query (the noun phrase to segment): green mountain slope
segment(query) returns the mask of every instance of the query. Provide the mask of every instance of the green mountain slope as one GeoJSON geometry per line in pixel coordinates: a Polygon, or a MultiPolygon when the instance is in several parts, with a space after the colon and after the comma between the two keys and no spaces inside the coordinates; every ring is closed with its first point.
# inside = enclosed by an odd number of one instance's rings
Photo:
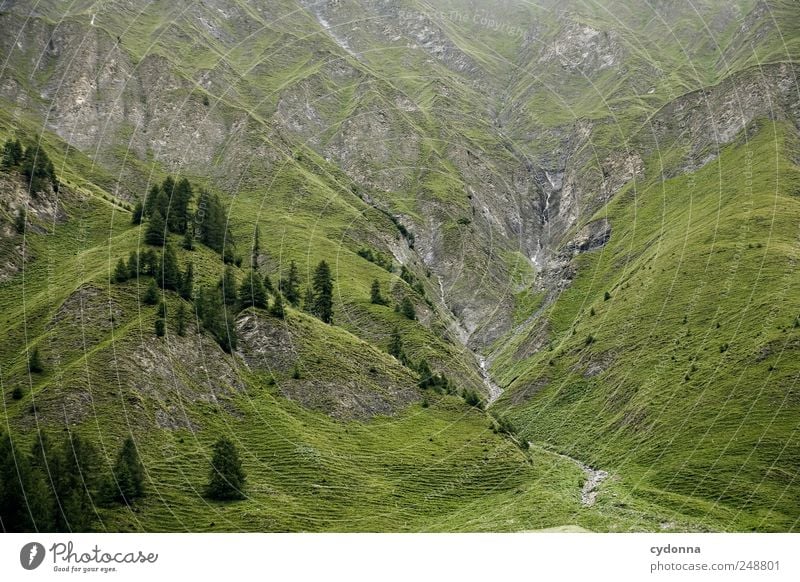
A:
{"type": "MultiPolygon", "coordinates": [[[[99,449],[103,471],[108,471],[125,436],[134,436],[145,466],[147,495],[131,508],[97,506],[96,528],[108,530],[514,531],[576,525],[593,530],[794,530],[798,517],[797,355],[800,311],[796,266],[800,149],[797,4],[781,0],[662,2],[642,8],[618,0],[485,4],[471,0],[377,2],[373,0],[246,2],[52,2],[0,5],[0,137],[39,146],[52,158],[59,188],[31,193],[21,167],[0,170],[0,322],[8,339],[0,345],[4,429],[27,451],[37,430],[79,433],[99,449]],[[166,334],[156,337],[157,308],[144,301],[152,276],[114,282],[116,262],[145,249],[149,221],[132,225],[134,205],[169,175],[221,196],[237,286],[248,275],[256,229],[260,236],[255,268],[277,285],[294,261],[304,293],[320,260],[330,264],[334,280],[333,325],[324,324],[297,304],[280,319],[267,310],[235,308],[222,318],[239,343],[229,354],[202,324],[202,301],[166,292],[166,334]],[[202,497],[212,443],[222,435],[237,443],[250,479],[246,501],[222,504],[202,497]],[[420,386],[422,361],[447,378],[449,390],[420,386]],[[186,333],[178,335],[176,313],[189,313],[186,333]],[[389,355],[396,328],[404,355],[389,355]],[[40,355],[43,372],[29,370],[34,350],[40,355]],[[369,299],[376,280],[386,304],[369,299]]],[[[214,288],[226,269],[219,252],[202,244],[182,249],[182,234],[170,234],[181,270],[193,263],[196,287],[214,288]]],[[[189,207],[198,226],[206,211],[195,196],[189,207]]]]}

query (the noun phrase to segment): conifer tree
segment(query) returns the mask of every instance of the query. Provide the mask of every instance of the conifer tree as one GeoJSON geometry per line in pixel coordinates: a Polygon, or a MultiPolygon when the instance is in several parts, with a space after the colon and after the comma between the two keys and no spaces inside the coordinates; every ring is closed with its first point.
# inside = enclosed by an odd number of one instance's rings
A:
{"type": "Polygon", "coordinates": [[[256,225],[254,232],[254,236],[253,245],[251,256],[251,267],[254,269],[258,267],[258,258],[260,254],[260,226],[256,225]]]}
{"type": "Polygon", "coordinates": [[[31,532],[52,530],[52,511],[46,486],[42,473],[32,465],[30,457],[18,450],[10,436],[0,434],[0,525],[5,532],[31,532]]]}
{"type": "Polygon", "coordinates": [[[387,300],[383,297],[381,293],[379,281],[375,279],[372,284],[371,289],[371,304],[383,305],[387,305],[387,300]]]}
{"type": "Polygon", "coordinates": [[[212,457],[208,483],[206,489],[206,493],[209,498],[217,500],[233,500],[245,498],[244,491],[246,476],[236,447],[232,441],[224,437],[215,443],[212,457]]]}
{"type": "Polygon", "coordinates": [[[155,305],[158,303],[160,295],[155,280],[151,279],[145,292],[143,299],[144,303],[148,305],[155,305]]]}
{"type": "Polygon", "coordinates": [[[400,310],[403,315],[409,319],[414,320],[416,319],[416,313],[414,305],[410,298],[407,296],[405,296],[402,301],[400,310]]]}
{"type": "Polygon", "coordinates": [[[127,265],[128,275],[128,279],[134,279],[138,277],[139,273],[139,253],[136,251],[131,251],[129,256],[127,265]]]}
{"type": "Polygon", "coordinates": [[[318,265],[315,271],[313,279],[313,314],[325,323],[332,324],[333,314],[333,281],[330,269],[327,263],[323,260],[318,265]]]}
{"type": "Polygon", "coordinates": [[[190,222],[187,226],[186,230],[184,234],[182,245],[185,250],[190,251],[194,250],[194,241],[195,237],[193,225],[190,222]]]}
{"type": "Polygon", "coordinates": [[[185,270],[181,278],[179,293],[182,298],[188,300],[192,300],[194,289],[194,271],[192,262],[188,262],[185,270]]]}
{"type": "Polygon", "coordinates": [[[143,212],[143,216],[148,218],[152,216],[156,203],[157,198],[158,198],[161,191],[159,184],[153,184],[147,194],[145,198],[143,212]]]}
{"type": "Polygon", "coordinates": [[[288,275],[280,280],[279,290],[284,296],[284,297],[292,306],[297,307],[300,300],[299,283],[300,283],[298,270],[295,261],[291,261],[290,263],[288,275]]]}
{"type": "Polygon", "coordinates": [[[158,337],[163,337],[166,333],[166,321],[160,317],[155,320],[154,327],[155,335],[158,337]]]}
{"type": "Polygon", "coordinates": [[[267,296],[260,277],[257,272],[253,269],[249,273],[242,281],[239,292],[239,300],[242,308],[251,307],[255,307],[265,309],[267,308],[267,296]]]}
{"type": "Polygon", "coordinates": [[[171,225],[175,214],[175,187],[176,185],[174,179],[168,175],[163,181],[161,185],[161,192],[156,203],[158,208],[168,223],[168,226],[171,225]]]}
{"type": "Polygon", "coordinates": [[[136,446],[129,436],[124,442],[120,450],[111,475],[105,486],[106,498],[119,503],[130,504],[133,500],[142,496],[144,492],[144,468],[140,460],[136,446]]]}
{"type": "Polygon", "coordinates": [[[163,249],[156,276],[159,286],[164,289],[174,290],[178,290],[181,278],[176,251],[172,244],[167,243],[163,249]]]}
{"type": "Polygon", "coordinates": [[[28,364],[28,368],[31,373],[39,373],[43,372],[43,367],[40,356],[38,346],[32,350],[29,359],[28,364]]]}
{"type": "Polygon", "coordinates": [[[130,273],[127,265],[124,259],[120,258],[118,261],[114,271],[113,277],[115,282],[119,283],[124,282],[129,278],[130,273]]]}
{"type": "Polygon", "coordinates": [[[186,318],[186,310],[185,306],[182,301],[178,306],[176,313],[176,329],[178,336],[185,336],[186,318]]]}
{"type": "Polygon", "coordinates": [[[310,314],[314,315],[315,303],[315,298],[313,290],[311,286],[312,285],[308,285],[303,296],[302,306],[304,311],[310,314]]]}
{"type": "Polygon", "coordinates": [[[23,155],[23,149],[19,140],[17,139],[13,141],[9,139],[5,143],[3,147],[1,163],[3,169],[8,170],[17,166],[21,163],[23,155]]]}
{"type": "Polygon", "coordinates": [[[26,228],[27,216],[27,209],[24,207],[20,207],[17,212],[15,220],[15,228],[19,234],[24,234],[26,228]]]}
{"type": "Polygon", "coordinates": [[[137,225],[141,224],[143,219],[144,213],[144,208],[141,200],[137,200],[134,206],[132,214],[132,224],[137,225]]]}
{"type": "Polygon", "coordinates": [[[231,239],[226,239],[223,252],[222,257],[224,264],[229,265],[237,264],[238,267],[241,263],[241,260],[237,258],[234,245],[231,239]]]}
{"type": "Polygon", "coordinates": [[[184,234],[187,230],[189,215],[189,205],[193,196],[192,186],[186,178],[181,178],[174,187],[170,208],[170,214],[169,227],[171,231],[180,234],[184,234]]]}
{"type": "Polygon", "coordinates": [[[221,203],[217,195],[209,193],[206,191],[201,191],[198,204],[196,219],[196,224],[199,229],[199,237],[201,242],[213,250],[219,252],[223,251],[227,233],[225,212],[221,203]]]}
{"type": "Polygon", "coordinates": [[[236,349],[237,341],[235,329],[233,325],[234,321],[233,313],[224,304],[222,298],[222,291],[219,286],[215,289],[203,289],[200,294],[198,309],[198,314],[201,318],[203,328],[209,331],[223,350],[229,353],[236,349]]]}
{"type": "Polygon", "coordinates": [[[223,277],[219,282],[219,286],[221,290],[224,304],[230,306],[235,304],[237,299],[237,288],[235,275],[233,267],[229,265],[225,269],[223,277]]]}
{"type": "Polygon", "coordinates": [[[274,289],[273,284],[269,275],[270,274],[266,274],[264,277],[263,285],[266,291],[270,293],[274,293],[274,289]]]}
{"type": "Polygon", "coordinates": [[[285,311],[284,307],[282,294],[279,292],[275,292],[275,299],[271,308],[270,313],[274,316],[283,319],[285,316],[285,311]]]}
{"type": "Polygon", "coordinates": [[[56,516],[56,526],[59,531],[89,531],[96,515],[94,499],[99,482],[99,462],[97,452],[91,444],[76,433],[69,433],[63,443],[61,450],[60,473],[57,477],[55,493],[61,507],[61,514],[56,516]]]}
{"type": "Polygon", "coordinates": [[[31,191],[34,195],[45,190],[48,184],[51,184],[56,191],[57,189],[57,184],[53,165],[44,149],[34,144],[26,148],[21,161],[22,171],[27,179],[31,191]]]}
{"type": "Polygon", "coordinates": [[[388,350],[389,354],[393,356],[400,361],[404,361],[405,358],[402,340],[398,327],[394,327],[392,332],[388,350]]]}
{"type": "Polygon", "coordinates": [[[154,250],[148,248],[141,253],[139,266],[140,274],[146,275],[155,276],[158,266],[158,258],[154,250]]]}
{"type": "Polygon", "coordinates": [[[167,193],[162,188],[159,192],[155,200],[153,211],[154,216],[156,212],[160,213],[165,222],[165,226],[168,231],[168,222],[170,215],[170,199],[167,193]]]}
{"type": "Polygon", "coordinates": [[[163,216],[159,210],[155,209],[150,219],[146,230],[144,239],[147,244],[158,246],[162,246],[165,242],[166,230],[166,225],[163,216]]]}

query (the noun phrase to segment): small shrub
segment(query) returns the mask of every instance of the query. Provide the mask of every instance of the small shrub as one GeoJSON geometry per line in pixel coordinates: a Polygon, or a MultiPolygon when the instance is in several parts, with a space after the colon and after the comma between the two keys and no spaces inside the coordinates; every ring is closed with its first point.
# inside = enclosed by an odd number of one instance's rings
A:
{"type": "Polygon", "coordinates": [[[23,397],[23,391],[21,387],[17,386],[13,390],[11,395],[13,400],[17,401],[22,399],[23,397]]]}
{"type": "Polygon", "coordinates": [[[610,300],[612,296],[611,295],[608,291],[605,291],[604,296],[604,301],[610,300]]]}
{"type": "Polygon", "coordinates": [[[470,406],[478,408],[483,408],[483,402],[478,394],[473,390],[469,389],[465,389],[462,394],[464,401],[470,406]]]}

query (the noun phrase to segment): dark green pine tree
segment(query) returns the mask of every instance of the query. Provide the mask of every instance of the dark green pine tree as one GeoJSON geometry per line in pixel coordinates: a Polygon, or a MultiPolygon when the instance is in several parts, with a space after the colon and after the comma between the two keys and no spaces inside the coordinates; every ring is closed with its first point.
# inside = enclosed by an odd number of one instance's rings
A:
{"type": "Polygon", "coordinates": [[[26,148],[21,161],[22,171],[28,181],[30,189],[33,194],[44,191],[49,183],[54,189],[58,189],[53,165],[43,148],[36,145],[32,145],[26,148]]]}
{"type": "Polygon", "coordinates": [[[263,285],[265,289],[268,293],[274,293],[274,289],[273,284],[270,277],[269,278],[269,274],[265,274],[263,282],[263,285]]]}
{"type": "Polygon", "coordinates": [[[231,265],[235,264],[239,267],[241,264],[241,259],[237,260],[235,246],[230,238],[226,238],[222,255],[223,263],[227,265],[231,265]]]}
{"type": "Polygon", "coordinates": [[[226,219],[224,210],[221,202],[216,194],[212,194],[205,191],[201,191],[198,203],[195,222],[199,232],[199,238],[202,243],[213,250],[222,253],[226,239],[226,219]]]}
{"type": "Polygon", "coordinates": [[[155,335],[158,337],[163,337],[166,333],[166,320],[160,317],[155,320],[154,327],[155,335]]]}
{"type": "Polygon", "coordinates": [[[234,319],[232,311],[225,306],[222,300],[222,293],[220,287],[211,289],[203,289],[199,295],[198,308],[198,315],[204,328],[211,334],[223,350],[229,353],[236,349],[237,339],[234,326],[234,319]]]}
{"type": "Polygon", "coordinates": [[[244,490],[246,478],[238,451],[233,442],[223,436],[215,443],[212,457],[208,483],[206,487],[206,494],[209,498],[217,500],[236,500],[245,498],[244,490]]]}
{"type": "Polygon", "coordinates": [[[43,473],[32,462],[31,458],[18,449],[9,435],[0,435],[0,530],[10,533],[19,532],[53,531],[52,507],[43,473]]]}
{"type": "Polygon", "coordinates": [[[99,459],[96,451],[92,445],[76,433],[69,433],[63,443],[61,454],[61,472],[56,481],[56,494],[61,507],[61,515],[56,516],[57,530],[62,531],[84,532],[90,530],[96,517],[95,500],[99,483],[99,459]]]}
{"type": "Polygon", "coordinates": [[[32,469],[41,477],[43,492],[42,490],[43,503],[47,505],[41,512],[42,516],[41,523],[37,522],[37,528],[41,531],[56,532],[56,517],[60,512],[58,500],[55,495],[55,484],[60,477],[62,464],[60,454],[54,448],[47,433],[39,429],[35,434],[35,438],[31,450],[30,460],[32,469]]]}
{"type": "Polygon", "coordinates": [[[144,481],[145,475],[144,468],[140,460],[136,446],[132,438],[128,437],[124,442],[120,450],[111,475],[105,486],[105,497],[110,501],[129,504],[134,500],[143,496],[144,492],[144,481]]]}
{"type": "Polygon", "coordinates": [[[134,206],[132,214],[132,221],[131,219],[132,224],[137,225],[141,224],[143,220],[144,212],[144,208],[141,200],[137,200],[134,206]]]}
{"type": "Polygon", "coordinates": [[[17,212],[15,219],[15,228],[19,234],[24,234],[26,229],[27,217],[27,209],[24,207],[20,207],[17,212]]]}
{"type": "Polygon", "coordinates": [[[182,245],[185,250],[189,251],[193,251],[195,247],[194,246],[195,234],[193,224],[189,223],[184,234],[182,245]]]}
{"type": "Polygon", "coordinates": [[[136,251],[131,251],[129,256],[127,265],[128,273],[128,278],[133,279],[137,278],[139,274],[139,253],[136,251]]]}
{"type": "Polygon", "coordinates": [[[168,243],[164,247],[159,264],[156,277],[159,286],[164,289],[174,290],[178,290],[181,282],[181,278],[176,251],[172,244],[168,243]]]}
{"type": "Polygon", "coordinates": [[[282,294],[280,292],[276,292],[274,301],[270,310],[270,313],[274,316],[283,319],[285,316],[285,311],[282,294]]]}
{"type": "Polygon", "coordinates": [[[194,271],[192,262],[188,262],[185,270],[181,278],[181,282],[179,290],[179,293],[182,298],[190,301],[193,297],[194,291],[194,271]]]}
{"type": "Polygon", "coordinates": [[[308,285],[303,296],[302,307],[303,305],[303,310],[310,314],[314,314],[315,304],[315,298],[312,286],[308,285]]]}
{"type": "Polygon", "coordinates": [[[157,200],[161,191],[160,186],[157,184],[152,185],[145,198],[143,216],[147,218],[151,217],[155,208],[157,200]]]}
{"type": "Polygon", "coordinates": [[[1,163],[3,169],[8,170],[17,166],[21,163],[23,156],[23,150],[22,145],[18,139],[13,141],[9,139],[5,143],[3,147],[1,163]]]}
{"type": "Polygon", "coordinates": [[[237,288],[234,270],[232,266],[228,265],[225,269],[224,274],[219,283],[219,287],[221,291],[224,304],[230,306],[235,305],[237,300],[237,288]]]}
{"type": "Polygon", "coordinates": [[[160,294],[157,286],[155,280],[151,279],[145,292],[143,298],[143,302],[148,305],[155,305],[159,302],[160,294]]]}
{"type": "Polygon", "coordinates": [[[292,306],[297,307],[300,301],[300,297],[299,284],[300,286],[299,273],[295,261],[291,261],[290,263],[288,275],[280,280],[279,291],[292,306]]]}
{"type": "Polygon", "coordinates": [[[32,373],[39,373],[43,372],[43,364],[42,364],[38,348],[34,348],[31,353],[29,358],[28,365],[29,371],[32,373]]]}
{"type": "Polygon", "coordinates": [[[187,230],[187,226],[189,221],[189,206],[193,197],[193,190],[187,178],[183,178],[175,184],[171,201],[170,208],[169,229],[173,232],[180,234],[184,234],[187,230]]]}
{"type": "Polygon", "coordinates": [[[158,266],[159,260],[154,250],[148,248],[143,251],[140,256],[140,265],[139,263],[140,274],[144,275],[155,276],[158,266]]]}
{"type": "Polygon", "coordinates": [[[324,322],[330,324],[333,319],[333,281],[330,269],[327,263],[323,260],[318,264],[313,277],[313,287],[314,303],[313,311],[314,315],[324,322]]]}
{"type": "Polygon", "coordinates": [[[130,274],[128,266],[123,258],[120,258],[117,263],[114,271],[113,278],[115,282],[120,283],[125,282],[129,278],[130,274]]]}
{"type": "Polygon", "coordinates": [[[254,232],[254,236],[251,257],[251,267],[255,269],[258,267],[258,258],[260,254],[260,226],[256,225],[254,232]]]}
{"type": "Polygon", "coordinates": [[[420,377],[419,383],[419,387],[424,389],[425,388],[433,386],[435,383],[434,379],[433,374],[426,360],[422,359],[419,363],[417,367],[420,377]]]}
{"type": "Polygon", "coordinates": [[[389,354],[393,356],[397,359],[402,362],[405,358],[403,344],[401,336],[398,327],[394,327],[391,336],[388,351],[389,354]]]}
{"type": "Polygon", "coordinates": [[[372,283],[371,290],[371,304],[383,305],[387,305],[387,300],[382,296],[379,282],[376,278],[372,283]]]}
{"type": "Polygon", "coordinates": [[[246,277],[242,281],[239,292],[239,300],[242,308],[251,307],[255,307],[263,309],[267,309],[267,295],[262,282],[261,278],[254,268],[252,269],[246,277]]]}
{"type": "Polygon", "coordinates": [[[186,310],[185,306],[182,301],[178,306],[176,313],[176,329],[178,336],[182,337],[185,335],[186,325],[186,310]]]}
{"type": "Polygon", "coordinates": [[[168,222],[170,215],[170,199],[166,192],[162,188],[159,192],[155,200],[153,211],[153,216],[157,212],[161,214],[161,215],[164,220],[168,231],[168,222]]]}
{"type": "Polygon", "coordinates": [[[158,246],[163,246],[165,242],[166,232],[166,224],[162,214],[158,209],[155,209],[148,223],[144,239],[147,244],[158,246]]]}
{"type": "Polygon", "coordinates": [[[175,209],[175,190],[176,184],[174,180],[171,176],[167,176],[162,183],[160,196],[157,199],[156,205],[167,222],[168,229],[172,230],[171,227],[174,221],[175,209]]]}
{"type": "Polygon", "coordinates": [[[400,310],[403,315],[409,319],[414,320],[416,319],[416,313],[414,305],[410,298],[407,296],[405,296],[402,301],[400,310]]]}

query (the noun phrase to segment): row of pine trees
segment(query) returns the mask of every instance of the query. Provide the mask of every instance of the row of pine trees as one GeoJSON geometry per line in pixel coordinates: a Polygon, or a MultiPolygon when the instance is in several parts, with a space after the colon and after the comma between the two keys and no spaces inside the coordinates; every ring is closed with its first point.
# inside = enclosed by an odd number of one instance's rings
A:
{"type": "MultiPolygon", "coordinates": [[[[152,249],[131,253],[127,260],[119,258],[112,278],[119,283],[142,276],[153,276],[143,298],[144,303],[158,305],[159,315],[155,323],[155,333],[162,337],[166,331],[166,304],[159,298],[159,291],[176,291],[182,299],[192,302],[195,320],[213,336],[222,348],[229,352],[236,349],[236,336],[233,323],[236,312],[251,307],[267,310],[274,316],[281,318],[285,315],[284,300],[294,307],[300,307],[301,297],[299,272],[295,262],[291,261],[286,277],[280,277],[276,288],[268,275],[262,277],[257,269],[260,246],[260,232],[256,227],[252,249],[251,267],[241,283],[237,282],[233,265],[242,266],[241,257],[237,255],[235,242],[228,228],[225,209],[217,195],[201,189],[195,205],[195,191],[188,179],[167,177],[162,183],[153,185],[144,200],[136,203],[132,219],[134,224],[146,223],[144,240],[147,244],[161,249],[160,254],[152,249]],[[182,236],[184,250],[193,251],[197,242],[220,254],[226,268],[216,285],[194,289],[193,264],[189,261],[184,270],[180,269],[176,250],[169,238],[170,233],[182,236]]],[[[333,296],[334,282],[329,265],[323,260],[317,266],[304,295],[304,309],[326,323],[333,323],[333,296]]],[[[176,327],[180,336],[185,328],[185,310],[182,305],[176,313],[176,327]]]]}
{"type": "Polygon", "coordinates": [[[24,148],[19,139],[8,139],[3,145],[0,155],[0,168],[7,172],[18,171],[25,177],[31,193],[35,195],[46,190],[49,184],[54,191],[58,191],[58,182],[52,162],[43,148],[37,143],[33,143],[24,148]]]}
{"type": "MultiPolygon", "coordinates": [[[[103,474],[101,458],[93,444],[76,433],[69,432],[60,443],[54,444],[46,432],[39,431],[30,452],[21,451],[10,435],[0,434],[0,532],[81,532],[92,531],[96,528],[102,508],[133,504],[138,499],[146,495],[146,473],[134,441],[129,437],[123,441],[113,466],[107,474],[103,474]]],[[[226,501],[245,498],[245,486],[246,476],[238,450],[231,440],[221,437],[213,446],[204,493],[209,499],[226,501]]]]}

